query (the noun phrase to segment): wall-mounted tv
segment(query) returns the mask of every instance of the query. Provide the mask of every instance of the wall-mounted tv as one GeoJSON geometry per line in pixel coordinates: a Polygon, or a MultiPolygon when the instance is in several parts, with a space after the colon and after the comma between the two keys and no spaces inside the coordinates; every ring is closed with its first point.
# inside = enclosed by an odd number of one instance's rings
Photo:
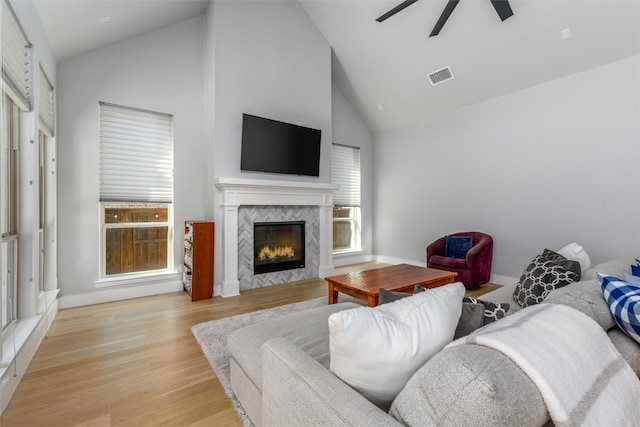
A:
{"type": "Polygon", "coordinates": [[[256,116],[243,113],[242,131],[241,170],[294,175],[319,176],[321,137],[321,130],[306,127],[256,116]]]}

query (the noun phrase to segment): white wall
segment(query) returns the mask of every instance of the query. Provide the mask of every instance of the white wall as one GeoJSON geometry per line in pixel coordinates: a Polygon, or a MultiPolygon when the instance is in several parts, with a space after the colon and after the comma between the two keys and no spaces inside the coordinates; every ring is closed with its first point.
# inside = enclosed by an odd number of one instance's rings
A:
{"type": "MultiPolygon", "coordinates": [[[[212,137],[214,176],[331,183],[331,80],[330,47],[298,2],[282,1],[217,1],[211,4],[206,15],[206,27],[213,30],[214,35],[207,33],[207,40],[214,43],[214,59],[206,59],[213,67],[215,86],[205,96],[214,98],[214,115],[215,129],[212,137]],[[322,130],[320,177],[302,177],[244,172],[240,171],[242,113],[248,113],[322,130]]],[[[222,241],[218,236],[216,242],[214,294],[219,294],[222,278],[222,241]]],[[[214,193],[214,215],[217,231],[223,229],[219,190],[211,188],[214,193]]],[[[206,58],[212,52],[205,52],[206,58]]]]}
{"type": "MultiPolygon", "coordinates": [[[[98,205],[99,185],[98,177],[99,155],[99,101],[103,101],[173,114],[174,118],[174,186],[175,268],[182,264],[183,222],[188,219],[204,219],[207,214],[205,207],[206,192],[205,183],[208,158],[203,140],[203,17],[197,17],[178,24],[62,62],[58,67],[59,215],[59,280],[63,306],[89,303],[154,293],[155,284],[147,290],[141,285],[132,284],[120,289],[98,290],[95,285],[99,275],[99,209],[98,205]]],[[[172,281],[167,289],[181,290],[181,284],[179,279],[172,281]]]]}
{"type": "Polygon", "coordinates": [[[373,154],[373,135],[364,122],[335,84],[332,84],[332,113],[333,143],[351,146],[360,148],[361,164],[361,231],[362,253],[359,258],[352,254],[344,256],[334,256],[335,265],[368,260],[368,256],[372,255],[373,245],[373,172],[372,168],[373,154]]]}
{"type": "Polygon", "coordinates": [[[581,243],[596,263],[615,257],[637,255],[640,251],[640,148],[639,117],[640,69],[638,56],[597,68],[481,103],[410,126],[376,135],[374,146],[374,220],[375,252],[379,255],[424,262],[426,245],[446,233],[474,230],[487,232],[495,238],[493,274],[518,277],[526,264],[546,247],[556,249],[572,241],[581,243]]]}
{"type": "Polygon", "coordinates": [[[212,3],[215,37],[215,140],[214,171],[215,177],[236,177],[316,182],[331,182],[331,64],[329,45],[298,2],[284,1],[217,1],[212,3]],[[240,172],[240,160],[242,113],[248,113],[322,130],[320,178],[245,172],[240,172]]]}
{"type": "Polygon", "coordinates": [[[213,190],[214,186],[214,173],[213,169],[215,125],[216,124],[215,115],[215,40],[214,21],[213,17],[214,9],[211,2],[204,17],[203,53],[203,91],[202,95],[203,101],[203,141],[204,149],[203,158],[205,165],[205,188],[206,220],[214,220],[214,215],[213,190]]]}

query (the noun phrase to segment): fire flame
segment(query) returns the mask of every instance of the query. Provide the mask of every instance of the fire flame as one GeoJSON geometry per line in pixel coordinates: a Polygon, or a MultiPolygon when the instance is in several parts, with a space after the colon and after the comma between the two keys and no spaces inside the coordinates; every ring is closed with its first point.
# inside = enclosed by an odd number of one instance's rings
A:
{"type": "Polygon", "coordinates": [[[294,257],[294,250],[291,245],[287,245],[281,246],[279,245],[272,248],[268,245],[264,245],[261,249],[258,255],[258,259],[262,261],[266,259],[272,260],[278,257],[294,257]]]}

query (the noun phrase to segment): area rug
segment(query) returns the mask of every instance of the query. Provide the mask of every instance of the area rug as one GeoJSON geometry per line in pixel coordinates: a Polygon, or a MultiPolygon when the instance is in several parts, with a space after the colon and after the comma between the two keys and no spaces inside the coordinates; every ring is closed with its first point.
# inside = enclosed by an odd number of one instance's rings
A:
{"type": "Polygon", "coordinates": [[[285,315],[326,305],[328,297],[319,297],[314,299],[244,314],[198,324],[192,327],[192,331],[213,369],[223,388],[246,427],[253,427],[253,425],[231,390],[230,383],[230,375],[229,358],[226,345],[227,337],[233,331],[252,324],[285,315]]]}

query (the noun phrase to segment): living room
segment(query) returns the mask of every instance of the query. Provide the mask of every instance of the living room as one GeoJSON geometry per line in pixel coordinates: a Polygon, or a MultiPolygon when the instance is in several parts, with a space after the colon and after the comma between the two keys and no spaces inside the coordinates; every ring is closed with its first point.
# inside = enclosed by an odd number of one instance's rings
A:
{"type": "MultiPolygon", "coordinates": [[[[382,116],[394,113],[394,101],[376,100],[376,94],[354,93],[347,83],[355,77],[340,68],[348,62],[350,44],[331,39],[330,28],[322,27],[318,5],[293,2],[213,2],[202,14],[134,38],[60,60],[49,49],[36,6],[29,0],[11,1],[54,86],[56,95],[57,246],[54,250],[60,309],[181,290],[181,227],[186,219],[216,220],[217,232],[223,224],[222,193],[214,184],[221,177],[331,184],[331,143],[360,147],[362,171],[362,251],[333,259],[334,266],[365,261],[424,263],[426,244],[449,232],[480,229],[495,237],[493,280],[498,283],[518,277],[531,258],[545,247],[557,248],[575,240],[585,247],[595,263],[640,252],[640,173],[637,166],[640,155],[640,49],[637,1],[609,2],[614,19],[602,19],[595,1],[593,10],[581,11],[615,32],[593,31],[588,27],[573,27],[574,37],[564,41],[559,32],[573,23],[555,22],[554,32],[540,36],[545,43],[565,43],[561,53],[521,51],[516,38],[506,44],[503,63],[519,63],[522,71],[541,63],[547,68],[563,65],[564,75],[538,79],[523,71],[516,75],[528,83],[515,85],[512,74],[501,74],[500,63],[486,63],[478,50],[465,74],[455,67],[457,45],[450,45],[445,65],[453,66],[455,80],[430,89],[425,77],[432,69],[421,70],[425,91],[443,89],[460,81],[482,86],[488,81],[468,75],[476,69],[492,73],[505,86],[492,96],[424,115],[419,110],[405,120],[379,121],[362,106],[364,100],[382,116]],[[98,103],[102,101],[165,112],[174,115],[174,273],[146,282],[106,284],[100,279],[98,193],[98,103]],[[270,176],[240,171],[241,113],[251,113],[322,129],[320,178],[270,176]],[[591,50],[597,58],[592,63],[584,60],[591,50]],[[588,50],[571,50],[577,42],[588,50]]],[[[224,270],[222,239],[216,238],[214,295],[221,295],[224,270]]],[[[516,19],[525,21],[531,1],[513,5],[516,19]]],[[[447,24],[451,29],[464,10],[461,4],[447,24]]],[[[389,34],[400,25],[389,21],[382,28],[389,34]]],[[[396,2],[376,2],[380,12],[396,2]]],[[[383,66],[379,63],[362,65],[359,70],[383,66]]],[[[515,24],[505,21],[505,31],[514,31],[515,24]]],[[[390,91],[397,75],[388,75],[390,91]]]]}

